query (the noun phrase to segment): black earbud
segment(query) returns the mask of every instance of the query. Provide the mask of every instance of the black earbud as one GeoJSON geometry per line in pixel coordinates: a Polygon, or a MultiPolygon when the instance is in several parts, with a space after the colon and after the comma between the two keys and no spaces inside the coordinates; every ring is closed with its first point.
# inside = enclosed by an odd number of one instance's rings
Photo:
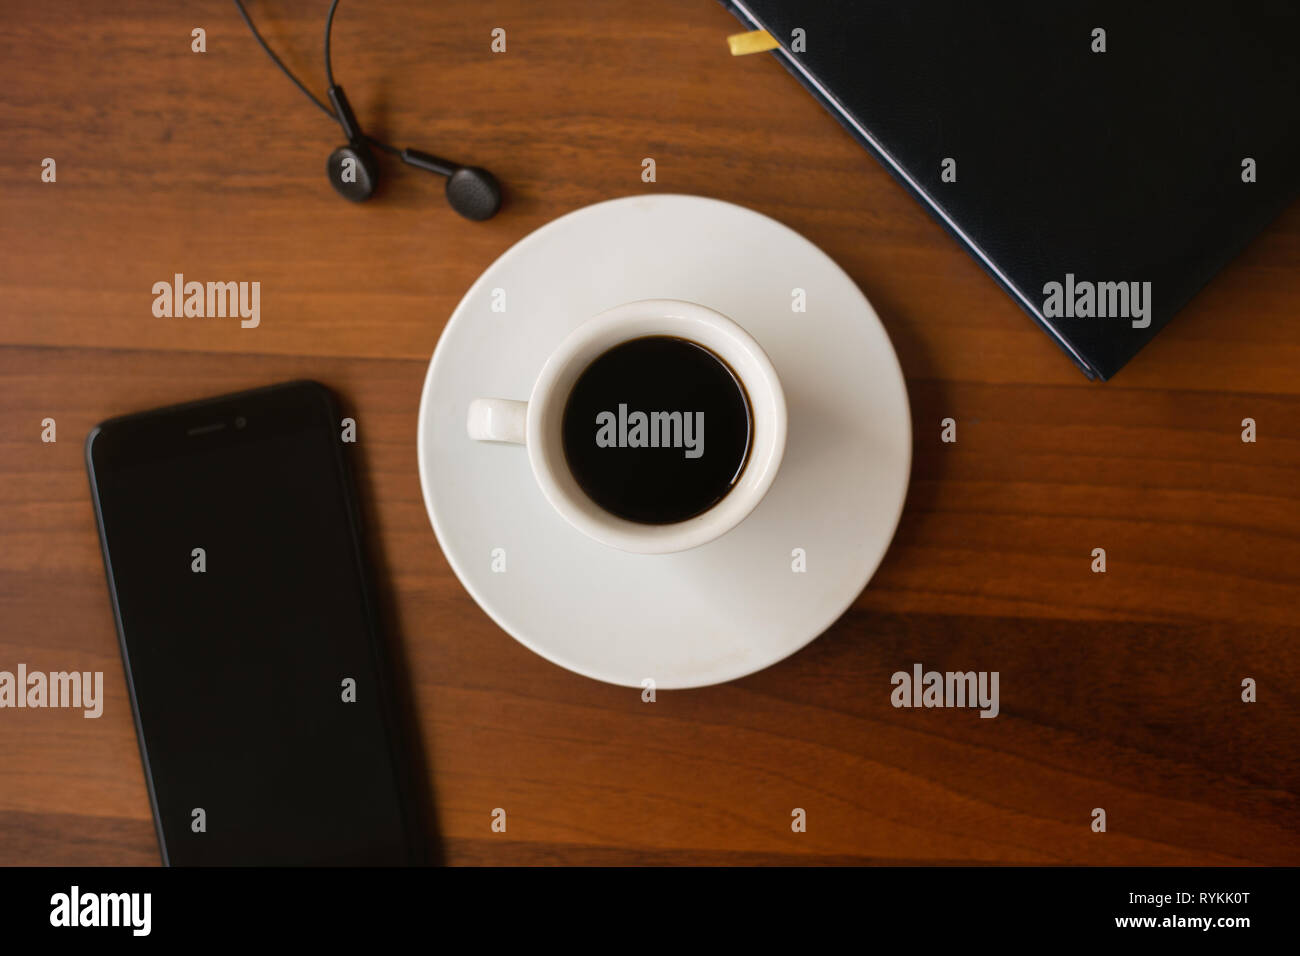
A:
{"type": "Polygon", "coordinates": [[[361,142],[341,146],[330,155],[327,164],[327,173],[331,183],[339,194],[354,202],[364,201],[372,195],[378,183],[377,166],[373,152],[365,143],[361,142]]]}
{"type": "Polygon", "coordinates": [[[490,172],[480,167],[462,166],[421,151],[407,148],[401,151],[400,156],[404,163],[447,177],[445,193],[451,207],[462,216],[473,221],[481,221],[492,217],[501,207],[501,191],[498,182],[490,172]]]}
{"type": "Polygon", "coordinates": [[[341,87],[331,86],[327,91],[327,95],[334,109],[334,114],[348,139],[348,143],[332,152],[327,163],[327,173],[334,188],[343,197],[355,202],[364,201],[372,195],[378,184],[378,168],[374,154],[361,129],[341,87]]]}

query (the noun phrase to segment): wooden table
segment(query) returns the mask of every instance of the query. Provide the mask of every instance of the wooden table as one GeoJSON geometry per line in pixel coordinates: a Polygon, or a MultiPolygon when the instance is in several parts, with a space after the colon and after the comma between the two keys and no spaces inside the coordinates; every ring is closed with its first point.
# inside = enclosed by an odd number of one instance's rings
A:
{"type": "MultiPolygon", "coordinates": [[[[0,710],[0,863],[149,864],[158,858],[83,468],[82,439],[105,416],[307,375],[334,387],[360,423],[358,457],[389,632],[400,645],[450,863],[1299,863],[1300,512],[1300,206],[1285,212],[1110,384],[1091,384],[905,192],[767,55],[731,58],[723,40],[738,24],[712,0],[342,4],[335,30],[335,71],[374,134],[491,168],[508,188],[508,207],[488,224],[465,223],[445,207],[438,178],[385,165],[383,194],[359,207],[334,196],[322,171],[341,134],[269,64],[227,2],[103,4],[73,0],[11,9],[0,42],[5,148],[0,170],[0,669],[104,670],[107,704],[98,721],[65,711],[0,710]],[[916,442],[910,497],[895,542],[874,580],[832,630],[790,659],[740,682],[641,701],[639,692],[587,680],[542,661],[495,626],[456,581],[429,527],[416,472],[416,412],[426,366],[446,318],[473,279],[512,243],[559,215],[605,198],[656,191],[703,194],[751,206],[801,231],[845,267],[873,302],[895,343],[910,390],[916,442]],[[174,274],[262,282],[261,328],[219,320],[154,318],[151,285],[174,274]],[[999,670],[1002,714],[892,708],[890,674],[918,662],[937,670],[999,670]],[[489,51],[492,28],[507,29],[507,53],[489,51]],[[958,442],[940,442],[942,418],[957,420],[958,442]],[[495,807],[508,809],[507,833],[490,831],[495,807]],[[57,160],[57,183],[41,182],[42,158],[57,160]],[[1242,443],[1244,417],[1258,421],[1258,442],[1242,443]],[[645,156],[657,159],[657,182],[640,181],[645,156]],[[1095,547],[1107,549],[1107,573],[1090,571],[1095,547]],[[1244,677],[1258,681],[1258,702],[1241,701],[1244,677]],[[807,833],[791,832],[792,809],[806,809],[807,833]],[[191,52],[193,28],[205,28],[207,53],[191,52]],[[57,420],[57,443],[40,440],[45,417],[57,420]],[[1090,828],[1096,807],[1107,810],[1107,832],[1090,828]]],[[[255,17],[286,61],[322,91],[321,33],[326,3],[250,0],[255,17]]]]}

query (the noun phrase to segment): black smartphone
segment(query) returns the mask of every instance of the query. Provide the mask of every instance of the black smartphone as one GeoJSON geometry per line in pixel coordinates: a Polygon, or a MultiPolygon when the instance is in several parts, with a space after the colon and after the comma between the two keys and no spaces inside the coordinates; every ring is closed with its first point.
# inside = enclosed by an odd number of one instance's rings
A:
{"type": "Polygon", "coordinates": [[[315,382],[294,382],[104,421],[86,440],[87,465],[134,718],[164,865],[397,865],[421,862],[416,806],[403,765],[403,746],[361,540],[359,507],[342,446],[347,433],[331,393],[315,382]]]}

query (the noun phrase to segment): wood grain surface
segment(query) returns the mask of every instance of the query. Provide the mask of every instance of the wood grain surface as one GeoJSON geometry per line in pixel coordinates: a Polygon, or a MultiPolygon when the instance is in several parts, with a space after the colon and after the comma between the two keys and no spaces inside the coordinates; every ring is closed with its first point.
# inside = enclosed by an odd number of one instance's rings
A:
{"type": "MultiPolygon", "coordinates": [[[[107,702],[98,721],[68,711],[0,710],[0,864],[145,864],[159,861],[81,458],[86,431],[107,416],[307,375],[333,387],[360,423],[357,458],[388,633],[400,650],[448,863],[895,863],[1300,864],[1300,657],[1296,609],[1300,596],[1300,207],[1287,210],[1110,384],[1091,384],[914,201],[767,54],[732,59],[723,40],[738,24],[713,0],[342,3],[335,29],[335,70],[373,134],[491,168],[507,187],[507,208],[488,224],[465,223],[445,207],[438,178],[385,163],[382,193],[365,206],[339,200],[324,179],[325,158],[342,137],[266,60],[228,2],[104,4],[72,0],[11,7],[0,42],[0,424],[0,669],[104,670],[107,702]],[[416,473],[416,416],[424,370],[447,317],[475,277],[514,242],[555,217],[601,199],[654,191],[702,194],[748,205],[797,229],[839,261],[871,299],[893,339],[908,383],[915,427],[913,482],[897,538],[873,581],[839,622],[799,654],[743,681],[641,701],[638,691],[603,685],[545,663],[496,627],[456,581],[429,526],[416,473]],[[1002,715],[983,721],[973,711],[893,709],[889,675],[918,661],[935,670],[999,670],[1002,715]],[[153,318],[151,285],[177,271],[199,280],[260,280],[263,323],[153,318]],[[941,418],[958,421],[958,443],[939,442],[941,418]],[[489,52],[490,30],[507,28],[507,53],[489,52]],[[494,807],[508,809],[508,833],[490,832],[494,807]],[[57,159],[57,183],[40,182],[42,158],[57,159]],[[1092,548],[1107,549],[1108,572],[1091,573],[1092,548]],[[1258,443],[1241,442],[1242,418],[1258,421],[1258,443]],[[1242,678],[1258,681],[1258,703],[1241,702],[1242,678]],[[58,443],[40,441],[44,417],[57,419],[58,443]],[[193,28],[207,30],[207,53],[190,52],[193,28]],[[657,183],[640,181],[645,156],[657,159],[657,183]],[[1091,832],[1094,807],[1107,809],[1107,833],[1091,832]],[[791,832],[794,807],[807,810],[807,833],[791,832]]],[[[321,93],[324,1],[250,0],[268,41],[321,93]]]]}

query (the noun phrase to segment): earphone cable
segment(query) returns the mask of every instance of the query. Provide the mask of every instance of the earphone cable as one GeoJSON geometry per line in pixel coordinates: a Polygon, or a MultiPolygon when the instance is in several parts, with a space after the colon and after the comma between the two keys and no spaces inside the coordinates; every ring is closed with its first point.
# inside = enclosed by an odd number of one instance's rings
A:
{"type": "MultiPolygon", "coordinates": [[[[257,42],[272,61],[294,84],[307,97],[323,112],[337,123],[338,118],[330,107],[311,92],[285,64],[278,57],[263,38],[251,19],[241,0],[233,0],[238,12],[257,42]]],[[[324,43],[327,80],[330,86],[334,86],[331,57],[331,32],[333,17],[339,0],[332,0],[327,18],[324,43]]],[[[373,146],[393,155],[400,156],[402,151],[367,134],[364,138],[373,146]]]]}
{"type": "MultiPolygon", "coordinates": [[[[314,95],[285,65],[268,45],[259,32],[248,14],[241,0],[233,0],[241,17],[252,33],[255,39],[271,60],[298,88],[305,95],[322,111],[332,119],[338,120],[333,111],[321,100],[314,95]]],[[[334,11],[331,7],[331,16],[334,11]]]]}
{"type": "Polygon", "coordinates": [[[331,43],[332,23],[339,0],[332,0],[327,16],[324,34],[324,56],[327,81],[330,87],[335,87],[335,83],[332,68],[331,43]]]}

